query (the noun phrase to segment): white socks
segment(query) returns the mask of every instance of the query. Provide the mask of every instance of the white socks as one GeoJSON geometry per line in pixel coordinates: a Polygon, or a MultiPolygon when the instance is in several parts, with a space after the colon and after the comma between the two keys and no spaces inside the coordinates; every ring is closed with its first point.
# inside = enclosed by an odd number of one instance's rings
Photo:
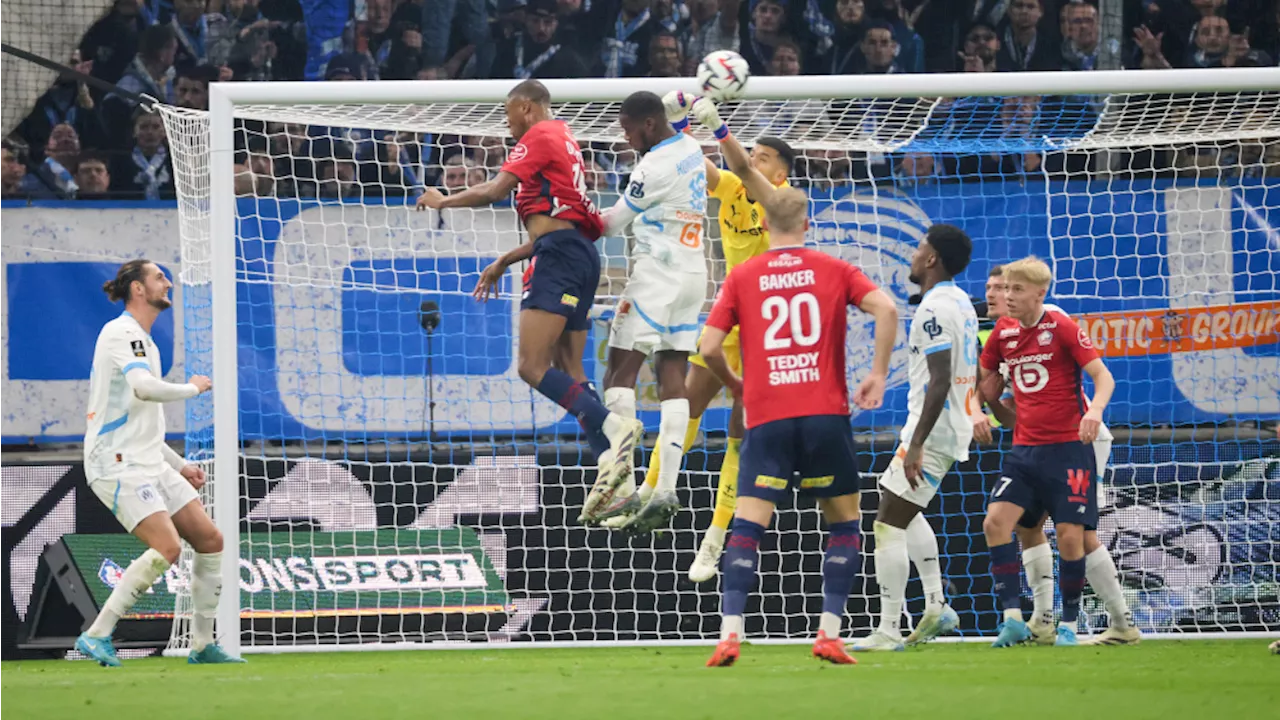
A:
{"type": "Polygon", "coordinates": [[[1053,602],[1054,592],[1054,567],[1052,550],[1047,542],[1022,551],[1022,559],[1028,583],[1033,593],[1033,622],[1053,625],[1055,619],[1053,602]]]}
{"type": "Polygon", "coordinates": [[[832,613],[822,612],[820,618],[819,630],[825,633],[826,637],[834,639],[840,637],[840,632],[842,625],[842,617],[832,613]]]}
{"type": "Polygon", "coordinates": [[[739,641],[744,639],[744,618],[739,614],[734,616],[723,616],[721,626],[720,640],[723,641],[728,639],[730,635],[736,634],[739,641]]]}
{"type": "Polygon", "coordinates": [[[660,428],[656,449],[660,454],[660,468],[657,481],[656,490],[666,493],[675,491],[678,477],[682,467],[683,455],[683,443],[689,422],[690,413],[688,399],[681,398],[662,401],[660,407],[660,428]]]}
{"type": "Polygon", "coordinates": [[[719,543],[723,549],[723,547],[727,534],[727,530],[712,524],[705,532],[703,542],[713,541],[719,543]]]}
{"type": "Polygon", "coordinates": [[[1099,598],[1103,600],[1105,608],[1110,618],[1110,627],[1122,630],[1128,629],[1132,624],[1132,617],[1119,581],[1117,569],[1112,558],[1106,548],[1099,547],[1085,556],[1087,581],[1099,598]]]}
{"type": "Polygon", "coordinates": [[[148,549],[128,566],[95,620],[86,632],[90,637],[104,638],[111,635],[119,619],[131,609],[139,597],[159,578],[168,570],[170,564],[161,553],[153,549],[148,549]]]}
{"type": "MultiPolygon", "coordinates": [[[[636,419],[636,394],[634,389],[621,387],[607,388],[604,393],[604,403],[606,407],[612,414],[607,418],[604,430],[606,435],[611,434],[610,421],[619,418],[629,420],[636,419]]],[[[626,498],[633,494],[636,488],[634,482],[624,482],[616,489],[616,498],[626,498]]]]}
{"type": "Polygon", "coordinates": [[[908,555],[920,578],[926,602],[926,611],[940,611],[946,600],[942,588],[937,540],[933,529],[922,513],[917,513],[905,529],[908,555]]]}
{"type": "Polygon", "coordinates": [[[875,556],[876,576],[881,592],[881,601],[879,630],[894,637],[900,637],[900,624],[909,569],[909,558],[907,544],[907,531],[878,521],[873,526],[876,543],[875,556]]]}
{"type": "Polygon", "coordinates": [[[219,597],[222,589],[222,579],[221,574],[222,552],[205,554],[195,553],[193,563],[191,585],[193,607],[192,628],[192,649],[198,652],[214,641],[214,625],[219,597]]]}

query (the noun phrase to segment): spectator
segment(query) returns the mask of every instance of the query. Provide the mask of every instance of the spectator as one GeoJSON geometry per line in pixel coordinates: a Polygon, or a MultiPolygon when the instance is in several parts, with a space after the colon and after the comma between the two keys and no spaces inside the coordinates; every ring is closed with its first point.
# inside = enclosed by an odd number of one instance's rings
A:
{"type": "Polygon", "coordinates": [[[5,140],[0,158],[0,197],[7,198],[19,197],[25,194],[21,187],[22,181],[26,171],[25,167],[18,157],[17,149],[9,142],[5,140]]]}
{"type": "Polygon", "coordinates": [[[698,64],[706,55],[719,50],[737,51],[739,47],[738,15],[740,0],[693,0],[690,4],[690,22],[684,26],[679,35],[685,59],[682,74],[686,76],[694,76],[698,64]]]}
{"type": "Polygon", "coordinates": [[[860,46],[860,55],[856,68],[857,74],[884,74],[901,73],[905,70],[897,63],[898,46],[891,27],[888,23],[879,20],[868,22],[860,46]]]}
{"type": "Polygon", "coordinates": [[[80,56],[84,61],[93,62],[92,76],[113,84],[119,81],[137,53],[140,36],[146,26],[139,13],[138,0],[115,0],[109,13],[91,26],[79,44],[80,56]]]}
{"type": "Polygon", "coordinates": [[[466,74],[476,77],[489,77],[495,49],[491,43],[485,0],[429,0],[422,5],[421,26],[423,30],[423,61],[425,65],[445,66],[453,77],[461,77],[466,74]],[[474,63],[470,73],[463,73],[463,64],[474,56],[474,63]],[[451,33],[454,29],[461,30],[460,37],[451,39],[451,33]]]}
{"type": "Polygon", "coordinates": [[[437,66],[421,67],[416,74],[414,79],[421,80],[446,80],[450,78],[443,68],[437,66]]]}
{"type": "Polygon", "coordinates": [[[775,46],[772,57],[769,63],[769,74],[775,76],[797,76],[802,74],[801,49],[798,44],[789,39],[784,39],[775,46]]]}
{"type": "MultiPolygon", "coordinates": [[[[137,94],[144,94],[165,102],[171,99],[171,82],[174,60],[178,44],[171,26],[157,25],[146,29],[141,37],[138,54],[118,84],[121,89],[137,94]]],[[[125,145],[132,129],[134,112],[139,105],[133,98],[111,92],[103,99],[103,119],[112,147],[119,147],[125,145]]]]}
{"type": "Polygon", "coordinates": [[[371,61],[366,54],[348,53],[336,56],[330,60],[326,68],[324,77],[326,81],[365,81],[378,79],[371,61]]]}
{"type": "Polygon", "coordinates": [[[869,0],[870,4],[866,12],[871,18],[882,20],[890,25],[898,48],[894,61],[904,72],[921,72],[924,68],[924,51],[923,42],[918,34],[911,27],[914,15],[905,11],[899,0],[869,0]]]}
{"type": "Polygon", "coordinates": [[[95,154],[91,154],[81,157],[75,176],[75,180],[78,187],[76,198],[84,200],[96,200],[109,199],[110,176],[107,164],[103,157],[95,154]]]}
{"type": "Polygon", "coordinates": [[[599,32],[591,24],[589,14],[584,11],[584,0],[557,0],[556,5],[557,31],[558,39],[577,54],[580,59],[593,59],[598,53],[599,32]]]}
{"type": "Polygon", "coordinates": [[[572,78],[587,76],[586,63],[570,48],[556,40],[558,25],[555,0],[531,0],[525,10],[524,29],[516,35],[513,42],[506,43],[498,49],[498,54],[493,63],[493,77],[502,79],[555,78],[572,78]]]}
{"type": "Polygon", "coordinates": [[[962,51],[959,55],[959,70],[965,72],[996,72],[996,61],[1000,47],[1000,43],[997,33],[992,26],[983,23],[979,23],[972,26],[965,36],[962,51]]]}
{"type": "Polygon", "coordinates": [[[168,23],[179,43],[173,64],[179,68],[191,65],[204,64],[208,59],[208,44],[210,33],[210,24],[219,25],[226,23],[226,19],[220,14],[206,14],[206,0],[174,0],[174,13],[168,23]]]}
{"type": "Polygon", "coordinates": [[[379,136],[374,161],[360,164],[360,179],[367,198],[370,194],[385,197],[404,197],[413,193],[421,184],[410,166],[399,137],[393,132],[386,132],[379,136]]]}
{"type": "Polygon", "coordinates": [[[275,190],[275,179],[273,173],[273,162],[269,155],[265,154],[266,145],[265,138],[258,136],[253,147],[239,156],[234,168],[234,182],[235,192],[238,196],[251,195],[262,197],[271,197],[275,190]]]}
{"type": "Polygon", "coordinates": [[[469,188],[470,171],[478,167],[476,163],[463,153],[459,153],[448,158],[444,163],[443,186],[448,194],[457,193],[469,188]]]}
{"type": "Polygon", "coordinates": [[[1099,15],[1097,8],[1091,4],[1080,2],[1072,2],[1063,6],[1060,15],[1062,35],[1065,39],[1062,48],[1062,69],[1067,71],[1096,70],[1100,37],[1099,15]]]}
{"type": "Polygon", "coordinates": [[[187,67],[179,71],[174,83],[175,104],[179,107],[207,111],[209,99],[208,88],[209,84],[217,80],[219,72],[216,68],[206,65],[196,65],[187,67]]]}
{"type": "Polygon", "coordinates": [[[259,82],[286,78],[283,68],[278,68],[276,61],[281,56],[280,49],[269,32],[260,29],[247,32],[243,38],[235,43],[228,59],[228,69],[232,77],[240,81],[259,82]]]}
{"type": "Polygon", "coordinates": [[[44,161],[24,177],[22,183],[22,191],[31,197],[40,198],[74,198],[78,187],[73,176],[78,166],[81,148],[78,135],[72,126],[66,123],[53,126],[44,150],[44,161]]]}
{"type": "Polygon", "coordinates": [[[661,27],[653,18],[651,12],[652,0],[595,0],[592,5],[591,26],[605,34],[599,51],[600,75],[604,77],[644,77],[649,71],[647,52],[653,34],[661,31],[661,27]]]}
{"type": "MultiPolygon", "coordinates": [[[[18,135],[31,147],[44,147],[54,126],[65,123],[75,128],[83,145],[94,147],[102,145],[107,137],[99,116],[95,111],[95,103],[88,86],[68,75],[60,77],[48,91],[40,97],[31,113],[17,128],[18,135]]],[[[82,73],[89,74],[93,65],[93,61],[79,62],[79,51],[74,52],[71,64],[74,69],[82,73]]]]}
{"type": "Polygon", "coordinates": [[[666,31],[662,31],[653,35],[648,48],[648,57],[650,69],[649,77],[680,77],[684,62],[679,41],[675,35],[666,31]]]}
{"type": "Polygon", "coordinates": [[[414,13],[395,23],[392,28],[392,36],[389,53],[379,66],[379,76],[383,79],[400,80],[413,79],[420,68],[424,66],[423,39],[420,23],[420,14],[414,13]]]}
{"type": "Polygon", "coordinates": [[[133,144],[128,154],[117,158],[110,173],[115,183],[111,189],[130,197],[143,198],[148,200],[169,199],[175,197],[172,166],[166,143],[166,136],[163,121],[159,115],[139,108],[134,117],[133,144]]]}
{"type": "Polygon", "coordinates": [[[863,32],[863,24],[866,20],[865,0],[838,0],[835,6],[835,18],[833,42],[833,48],[830,54],[829,73],[835,75],[855,74],[857,65],[857,59],[860,52],[859,46],[863,32]]]}
{"type": "MultiPolygon", "coordinates": [[[[224,13],[219,21],[209,23],[207,45],[207,64],[216,67],[239,67],[241,72],[235,74],[236,80],[247,80],[253,65],[249,61],[268,43],[274,44],[276,53],[282,48],[296,48],[296,53],[306,52],[292,42],[285,22],[264,17],[260,9],[258,0],[227,0],[224,13]]],[[[280,78],[301,76],[281,74],[280,78]]],[[[294,64],[305,59],[299,57],[294,64]]]]}
{"type": "Polygon", "coordinates": [[[1251,47],[1247,28],[1243,28],[1241,33],[1230,33],[1226,50],[1220,62],[1220,67],[1267,67],[1275,64],[1273,58],[1265,51],[1251,47]]]}
{"type": "Polygon", "coordinates": [[[750,21],[741,43],[742,55],[748,62],[753,73],[764,75],[768,73],[768,64],[772,57],[774,47],[785,38],[790,37],[785,4],[785,0],[751,0],[750,21]]]}
{"type": "Polygon", "coordinates": [[[391,25],[393,9],[391,0],[365,0],[366,18],[356,26],[355,52],[368,54],[377,66],[382,67],[390,53],[392,40],[391,25]]]}
{"type": "Polygon", "coordinates": [[[1042,71],[1061,70],[1060,52],[1050,38],[1039,31],[1037,26],[1044,14],[1043,0],[1010,0],[1001,40],[1001,48],[997,60],[997,66],[1000,71],[1042,71]]]}

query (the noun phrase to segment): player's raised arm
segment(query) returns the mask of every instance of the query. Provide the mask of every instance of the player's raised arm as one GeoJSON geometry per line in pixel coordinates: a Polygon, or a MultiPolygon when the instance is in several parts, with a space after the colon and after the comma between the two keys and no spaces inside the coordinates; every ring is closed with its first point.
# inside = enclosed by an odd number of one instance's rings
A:
{"type": "Polygon", "coordinates": [[[147,361],[145,336],[141,333],[129,330],[111,329],[103,338],[104,345],[114,365],[121,373],[135,396],[142,401],[162,403],[188,399],[210,389],[212,383],[207,376],[195,375],[186,383],[169,383],[154,376],[147,361]]]}
{"type": "Polygon", "coordinates": [[[1103,413],[1113,394],[1115,387],[1115,381],[1110,371],[1100,358],[1095,358],[1082,368],[1094,381],[1095,390],[1089,409],[1081,420],[1080,429],[1080,440],[1086,444],[1091,443],[1097,438],[1102,422],[1103,413]]]}
{"type": "MultiPolygon", "coordinates": [[[[731,133],[719,116],[715,103],[708,98],[700,98],[693,105],[692,114],[702,124],[713,132],[720,144],[721,151],[730,170],[740,177],[749,195],[763,205],[767,214],[777,189],[751,163],[750,155],[731,133]]],[[[708,188],[713,187],[708,179],[708,188]]]]}

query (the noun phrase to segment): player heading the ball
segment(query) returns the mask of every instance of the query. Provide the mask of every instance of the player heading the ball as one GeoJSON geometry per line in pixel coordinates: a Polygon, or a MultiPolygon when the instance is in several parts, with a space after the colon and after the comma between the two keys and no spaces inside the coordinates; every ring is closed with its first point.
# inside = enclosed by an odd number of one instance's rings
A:
{"type": "Polygon", "coordinates": [[[1000,392],[987,379],[1005,363],[1011,378],[1017,410],[1013,449],[1005,455],[1002,475],[992,492],[983,528],[990,551],[992,572],[1004,619],[994,647],[1004,647],[1026,641],[1032,636],[1022,617],[1020,601],[1020,562],[1012,536],[1015,524],[1028,516],[1034,522],[1047,512],[1054,522],[1060,559],[1059,587],[1062,598],[1062,612],[1055,645],[1077,645],[1076,628],[1085,576],[1085,530],[1097,530],[1097,461],[1092,446],[1102,425],[1102,414],[1115,388],[1114,379],[1085,334],[1067,314],[1044,308],[1044,299],[1051,281],[1051,269],[1038,258],[1027,258],[1004,266],[1006,317],[999,319],[981,355],[979,386],[986,402],[1000,415],[1000,392]],[[1086,407],[1081,380],[1081,369],[1093,379],[1096,388],[1092,405],[1086,407]]]}
{"type": "Polygon", "coordinates": [[[655,93],[640,91],[627,96],[619,108],[619,121],[628,144],[643,155],[632,173],[622,197],[603,215],[606,235],[616,235],[630,225],[634,235],[630,277],[616,309],[609,338],[608,363],[604,381],[606,407],[625,417],[636,417],[636,380],[647,357],[653,353],[661,403],[660,430],[654,454],[663,460],[655,490],[639,498],[632,478],[623,478],[619,486],[592,492],[584,508],[584,519],[619,520],[617,527],[633,532],[649,532],[668,523],[680,507],[675,490],[684,450],[682,443],[690,417],[690,404],[684,388],[689,353],[695,351],[707,280],[703,232],[707,201],[707,177],[701,145],[688,134],[675,132],[668,122],[663,102],[655,93]]]}
{"type": "Polygon", "coordinates": [[[872,370],[861,382],[853,400],[860,408],[871,409],[881,406],[898,320],[895,304],[857,268],[824,252],[803,248],[809,197],[799,189],[775,189],[751,164],[745,150],[724,127],[712,102],[704,98],[694,104],[694,116],[717,133],[727,162],[765,207],[764,225],[770,232],[770,251],[741,264],[724,282],[699,347],[708,367],[744,402],[746,426],[733,531],[723,557],[721,641],[707,665],[726,666],[737,660],[745,633],[744,614],[758,568],[759,546],[777,505],[793,488],[817,498],[830,532],[823,564],[823,607],[813,655],[838,665],[855,663],[843,648],[839,635],[850,591],[861,566],[859,481],[854,454],[846,373],[847,306],[853,305],[875,317],[875,345],[872,370]],[[723,343],[732,327],[739,326],[744,372],[740,378],[726,364],[723,343]]]}
{"type": "Polygon", "coordinates": [[[527,384],[574,415],[582,425],[598,461],[596,487],[616,487],[633,474],[634,448],[643,435],[643,423],[608,411],[588,381],[582,363],[590,321],[587,315],[594,302],[600,274],[600,257],[594,243],[603,231],[600,215],[588,195],[580,146],[566,123],[552,118],[549,92],[538,80],[525,80],[510,90],[505,105],[507,124],[517,143],[494,179],[447,197],[430,187],[417,201],[418,210],[486,206],[507,198],[516,190],[516,208],[530,239],[485,268],[472,294],[482,302],[497,294],[500,281],[513,263],[531,260],[524,276],[519,324],[518,373],[527,384]],[[562,366],[553,368],[553,358],[562,366]]]}
{"type": "MultiPolygon", "coordinates": [[[[124,313],[105,324],[96,341],[91,374],[84,451],[85,474],[91,489],[127,530],[149,547],[126,568],[93,624],[76,640],[75,649],[106,667],[121,665],[110,637],[118,621],[179,558],[182,538],[195,550],[190,578],[193,607],[191,664],[238,663],[244,660],[230,655],[214,642],[214,625],[222,583],[223,537],[201,505],[196,491],[205,484],[205,471],[187,462],[164,442],[165,426],[163,403],[188,399],[211,389],[210,379],[196,374],[185,385],[163,382],[158,348],[149,333],[158,316],[172,305],[169,296],[172,283],[157,265],[142,258],[125,263],[102,288],[112,302],[124,301],[124,313]]],[[[239,633],[239,626],[222,631],[239,633]]]]}
{"type": "Polygon", "coordinates": [[[939,223],[929,229],[911,258],[910,281],[919,284],[924,295],[911,321],[908,338],[910,346],[908,416],[895,457],[879,481],[881,493],[874,526],[876,577],[882,591],[879,628],[853,645],[853,651],[903,650],[900,626],[910,561],[917,567],[927,606],[918,627],[908,640],[913,644],[953,631],[958,624],[958,615],[946,604],[939,567],[937,538],[923,513],[954,463],[966,461],[974,427],[971,414],[982,414],[977,392],[978,320],[967,293],[953,281],[969,264],[973,242],[959,227],[939,223]]]}

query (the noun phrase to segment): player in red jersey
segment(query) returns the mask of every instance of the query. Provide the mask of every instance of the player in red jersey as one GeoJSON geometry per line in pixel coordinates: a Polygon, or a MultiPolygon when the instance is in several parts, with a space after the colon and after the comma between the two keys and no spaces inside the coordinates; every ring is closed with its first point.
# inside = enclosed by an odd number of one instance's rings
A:
{"type": "Polygon", "coordinates": [[[776,503],[797,486],[801,493],[817,497],[830,531],[823,566],[823,609],[813,655],[836,664],[854,664],[854,659],[845,652],[839,634],[850,591],[861,565],[859,481],[854,454],[846,373],[847,306],[853,305],[876,318],[873,367],[855,392],[854,403],[867,410],[881,406],[898,322],[896,307],[859,269],[823,252],[803,247],[809,197],[801,190],[775,187],[751,166],[749,155],[720,122],[713,104],[705,98],[695,103],[694,116],[715,132],[728,165],[765,209],[764,226],[769,233],[769,251],[741,264],[726,279],[706,325],[699,349],[710,370],[743,401],[746,430],[742,448],[737,502],[731,536],[722,559],[723,584],[721,640],[707,666],[730,666],[739,656],[747,598],[755,581],[760,542],[771,520],[776,503]],[[727,365],[723,344],[733,326],[739,327],[743,374],[740,379],[727,365]]]}
{"type": "Polygon", "coordinates": [[[519,261],[531,260],[525,275],[519,322],[518,374],[526,383],[573,414],[580,421],[599,460],[596,484],[614,487],[633,476],[633,450],[643,433],[643,423],[608,412],[586,377],[582,362],[600,269],[599,253],[594,244],[603,230],[600,215],[587,193],[580,146],[565,123],[551,118],[550,96],[544,84],[529,79],[513,87],[504,103],[508,126],[517,143],[495,179],[447,197],[435,189],[427,189],[417,202],[418,210],[484,206],[506,199],[516,190],[516,209],[527,230],[529,241],[499,258],[484,270],[472,294],[482,302],[497,294],[499,283],[509,267],[519,261]]]}
{"type": "Polygon", "coordinates": [[[1092,446],[1102,425],[1102,414],[1114,391],[1114,380],[1087,336],[1066,313],[1046,309],[1043,302],[1052,276],[1047,264],[1035,258],[1028,258],[1004,266],[1006,315],[997,322],[981,354],[979,386],[988,404],[1002,421],[1014,422],[1014,447],[1005,457],[1002,475],[993,491],[983,525],[1004,618],[994,647],[1005,647],[1026,641],[1032,634],[1022,618],[1020,602],[1020,564],[1012,533],[1022,518],[1039,519],[1046,511],[1055,523],[1060,559],[1060,590],[1064,603],[1055,645],[1077,645],[1076,630],[1081,593],[1085,582],[1085,534],[1097,527],[1097,462],[1092,446]],[[990,378],[1005,362],[1013,387],[1018,416],[1001,417],[1000,384],[990,378]],[[1081,371],[1092,377],[1096,391],[1091,405],[1085,404],[1081,371]]]}

